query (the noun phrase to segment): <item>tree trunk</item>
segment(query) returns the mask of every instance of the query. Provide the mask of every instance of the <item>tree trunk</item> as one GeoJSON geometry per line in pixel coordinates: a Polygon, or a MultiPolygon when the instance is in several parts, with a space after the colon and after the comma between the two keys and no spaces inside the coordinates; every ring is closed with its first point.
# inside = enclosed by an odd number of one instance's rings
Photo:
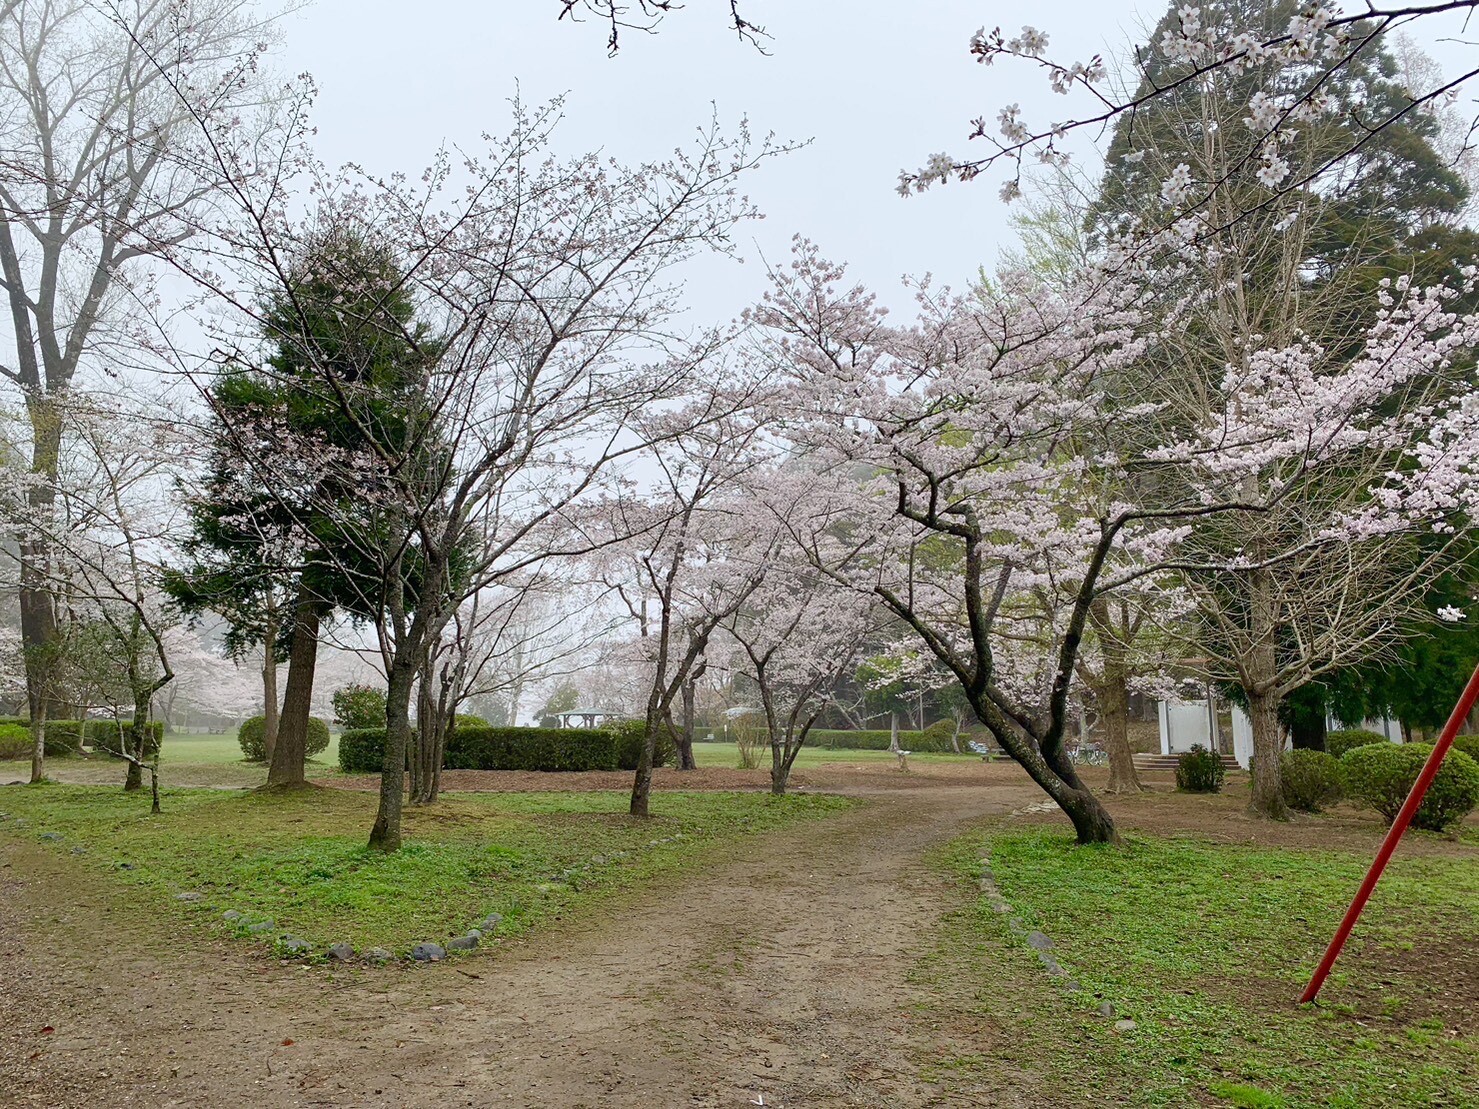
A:
{"type": "MultiPolygon", "coordinates": [[[[29,707],[33,721],[40,715],[43,736],[45,720],[63,718],[56,708],[52,677],[55,671],[58,632],[51,578],[50,551],[46,527],[23,526],[18,541],[19,581],[18,595],[24,667],[29,707]]],[[[31,473],[26,497],[27,511],[32,520],[49,520],[54,517],[61,437],[61,422],[52,398],[32,391],[26,399],[33,440],[31,473]]],[[[39,745],[33,755],[32,782],[44,778],[44,752],[39,745]]]]}
{"type": "Polygon", "coordinates": [[[685,771],[697,769],[693,749],[695,726],[696,692],[696,681],[691,679],[682,685],[683,707],[683,722],[681,730],[675,737],[679,758],[679,769],[685,771]]]}
{"type": "Polygon", "coordinates": [[[401,845],[401,821],[405,783],[407,753],[410,741],[409,707],[415,672],[415,663],[402,657],[406,650],[401,647],[390,668],[386,702],[387,731],[377,814],[369,839],[369,848],[389,853],[397,851],[401,845]]]}
{"type": "Polygon", "coordinates": [[[629,808],[630,816],[650,817],[650,792],[657,731],[662,725],[662,714],[659,700],[655,694],[649,701],[646,717],[646,734],[640,750],[638,766],[636,770],[629,808]]]}
{"type": "Polygon", "coordinates": [[[305,782],[306,739],[311,706],[321,616],[319,602],[301,585],[295,606],[292,643],[290,648],[288,675],[284,694],[277,741],[269,769],[268,785],[297,785],[305,782]]]}
{"type": "Polygon", "coordinates": [[[785,757],[786,753],[785,748],[778,742],[772,744],[771,794],[775,796],[782,796],[786,794],[791,764],[785,757]]]}
{"type": "Polygon", "coordinates": [[[1278,698],[1268,694],[1255,694],[1248,692],[1248,697],[1253,746],[1253,791],[1250,809],[1259,815],[1272,819],[1283,820],[1288,818],[1288,811],[1282,795],[1280,761],[1283,745],[1282,729],[1278,717],[1278,698]]]}
{"type": "Polygon", "coordinates": [[[891,712],[890,733],[890,742],[889,751],[893,753],[898,753],[901,749],[899,742],[899,715],[897,711],[891,712]]]}
{"type": "Polygon", "coordinates": [[[1095,692],[1105,736],[1105,745],[1109,760],[1110,774],[1107,792],[1114,794],[1140,792],[1142,788],[1134,763],[1128,737],[1128,692],[1123,673],[1106,666],[1103,682],[1095,692]]]}
{"type": "Polygon", "coordinates": [[[142,763],[146,745],[149,726],[149,703],[152,695],[151,691],[137,690],[130,727],[125,741],[128,745],[128,754],[132,756],[128,761],[124,791],[136,791],[142,789],[142,763]]]}
{"type": "Polygon", "coordinates": [[[278,737],[280,714],[277,690],[277,668],[276,643],[278,628],[275,612],[269,608],[264,629],[262,674],[265,760],[270,767],[273,761],[278,737]]]}
{"type": "Polygon", "coordinates": [[[32,739],[32,760],[30,781],[34,784],[44,780],[45,744],[47,722],[46,703],[45,698],[40,698],[32,707],[31,725],[32,739]]]}

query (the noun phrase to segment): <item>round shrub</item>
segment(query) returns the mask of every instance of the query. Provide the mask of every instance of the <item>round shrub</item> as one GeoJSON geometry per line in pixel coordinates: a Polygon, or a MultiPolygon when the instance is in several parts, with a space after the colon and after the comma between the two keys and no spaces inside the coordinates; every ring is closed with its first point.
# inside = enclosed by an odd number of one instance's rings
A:
{"type": "MultiPolygon", "coordinates": [[[[245,720],[238,731],[238,741],[246,761],[255,762],[264,762],[266,758],[265,743],[265,716],[257,715],[245,720]]],[[[323,752],[329,744],[330,736],[327,722],[318,717],[311,717],[308,722],[306,740],[306,756],[310,758],[323,752]]]]}
{"type": "MultiPolygon", "coordinates": [[[[1351,798],[1381,813],[1390,824],[1394,820],[1432,750],[1431,744],[1384,744],[1363,745],[1350,751],[1340,760],[1351,798]]],[[[1440,767],[1413,819],[1415,827],[1441,832],[1468,814],[1479,801],[1479,763],[1461,751],[1451,750],[1440,767]]]]}
{"type": "Polygon", "coordinates": [[[1176,776],[1178,789],[1189,792],[1210,793],[1220,792],[1225,778],[1225,768],[1220,758],[1199,743],[1178,757],[1176,776]]]}
{"type": "Polygon", "coordinates": [[[338,689],[331,696],[335,722],[342,730],[386,727],[386,694],[384,690],[372,686],[356,683],[338,689]]]}
{"type": "Polygon", "coordinates": [[[1345,791],[1344,778],[1339,760],[1327,752],[1307,749],[1297,749],[1282,753],[1280,763],[1282,793],[1286,804],[1291,808],[1301,811],[1315,813],[1341,800],[1345,791]]]}
{"type": "Polygon", "coordinates": [[[1339,760],[1349,751],[1364,746],[1380,743],[1385,744],[1389,743],[1388,739],[1382,734],[1366,729],[1346,729],[1327,732],[1325,740],[1325,751],[1339,760]]]}
{"type": "Polygon", "coordinates": [[[1479,763],[1479,735],[1459,735],[1454,738],[1453,748],[1464,753],[1479,763]]]}
{"type": "Polygon", "coordinates": [[[33,750],[33,740],[28,726],[7,723],[0,725],[0,760],[9,760],[29,758],[33,750]]]}

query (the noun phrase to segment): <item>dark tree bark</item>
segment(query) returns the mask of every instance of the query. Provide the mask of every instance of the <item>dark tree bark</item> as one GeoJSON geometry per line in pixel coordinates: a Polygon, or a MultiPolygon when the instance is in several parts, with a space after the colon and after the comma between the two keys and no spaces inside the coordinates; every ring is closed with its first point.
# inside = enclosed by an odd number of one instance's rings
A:
{"type": "Polygon", "coordinates": [[[303,784],[306,780],[306,749],[321,618],[321,603],[301,584],[293,615],[293,635],[289,655],[289,670],[284,694],[277,742],[269,765],[268,786],[287,786],[303,784]]]}
{"type": "Polygon", "coordinates": [[[697,769],[693,748],[695,733],[696,694],[697,680],[702,674],[702,666],[682,684],[683,720],[681,730],[676,732],[676,743],[678,754],[678,769],[685,771],[697,769]]]}

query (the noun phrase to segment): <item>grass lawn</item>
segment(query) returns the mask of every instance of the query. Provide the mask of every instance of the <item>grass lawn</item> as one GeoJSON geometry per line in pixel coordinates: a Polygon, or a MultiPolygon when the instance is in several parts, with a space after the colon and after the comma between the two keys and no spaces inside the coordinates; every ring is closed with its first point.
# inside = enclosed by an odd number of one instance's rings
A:
{"type": "MultiPolygon", "coordinates": [[[[834,763],[896,762],[897,756],[886,750],[866,750],[815,748],[804,746],[796,757],[795,768],[800,769],[834,763]]],[[[734,743],[712,742],[696,742],[694,746],[695,760],[700,767],[733,768],[740,766],[738,746],[734,743]]],[[[910,753],[910,761],[971,763],[980,762],[981,756],[976,754],[958,754],[910,753]]],[[[769,770],[771,757],[768,746],[761,753],[761,769],[769,770]]]]}
{"type": "MultiPolygon", "coordinates": [[[[164,736],[160,755],[160,780],[163,787],[198,786],[254,787],[265,783],[266,766],[244,761],[234,730],[225,734],[171,733],[164,736]]],[[[121,783],[126,771],[125,763],[115,758],[69,757],[47,759],[47,775],[59,781],[89,784],[121,783]]],[[[319,778],[338,773],[337,736],[331,736],[328,748],[307,762],[307,773],[310,778],[319,778]]],[[[30,760],[0,761],[0,783],[15,780],[29,781],[30,760]]]]}
{"type": "Polygon", "coordinates": [[[516,934],[602,893],[655,877],[734,846],[737,836],[835,812],[849,803],[831,797],[719,793],[664,793],[653,802],[658,817],[644,822],[624,816],[628,797],[615,793],[449,794],[433,806],[406,810],[406,847],[390,857],[365,848],[377,796],[325,788],[273,794],[193,790],[166,790],[161,816],[150,816],[147,795],[125,795],[118,789],[48,783],[0,791],[0,835],[40,838],[51,833],[45,845],[60,852],[83,848],[77,862],[98,872],[100,879],[141,887],[158,902],[230,930],[221,913],[232,908],[249,916],[239,927],[270,916],[277,925],[265,938],[288,932],[322,949],[335,941],[402,951],[416,942],[462,934],[492,911],[504,916],[499,934],[516,934]],[[180,892],[200,892],[200,902],[177,902],[180,892]]]}
{"type": "MultiPolygon", "coordinates": [[[[1089,1094],[1088,1103],[1155,1106],[1224,1105],[1269,1109],[1288,1107],[1479,1106],[1479,1024],[1474,939],[1479,921],[1479,869],[1473,858],[1401,855],[1392,863],[1315,1009],[1294,1003],[1370,859],[1355,852],[1256,847],[1174,838],[1132,837],[1123,849],[1075,848],[1060,829],[969,836],[953,845],[943,862],[963,879],[977,880],[983,849],[1002,894],[1027,929],[1040,929],[1053,940],[1055,957],[1082,988],[1075,993],[1043,971],[1022,937],[983,901],[952,922],[953,940],[921,970],[925,976],[992,969],[1003,974],[973,990],[976,1017],[1004,1030],[1024,1061],[1067,1094],[1089,1094]],[[1105,999],[1138,1027],[1122,1032],[1095,1010],[1105,999]]],[[[952,1065],[991,1065],[963,1058],[952,1065]]]]}

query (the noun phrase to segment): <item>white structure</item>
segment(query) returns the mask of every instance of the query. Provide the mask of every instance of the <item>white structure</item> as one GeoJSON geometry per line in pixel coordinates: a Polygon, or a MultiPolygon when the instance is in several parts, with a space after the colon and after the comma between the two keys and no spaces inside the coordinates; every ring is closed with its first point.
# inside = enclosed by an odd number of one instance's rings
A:
{"type": "Polygon", "coordinates": [[[1327,726],[1328,730],[1357,729],[1371,731],[1384,736],[1392,743],[1401,743],[1403,735],[1400,722],[1387,717],[1366,719],[1356,723],[1342,721],[1332,715],[1327,717],[1327,726]]]}
{"type": "Polygon", "coordinates": [[[1216,750],[1214,726],[1215,720],[1214,711],[1206,699],[1190,701],[1162,701],[1158,703],[1158,713],[1161,753],[1166,755],[1183,753],[1198,745],[1210,750],[1216,750]]]}

